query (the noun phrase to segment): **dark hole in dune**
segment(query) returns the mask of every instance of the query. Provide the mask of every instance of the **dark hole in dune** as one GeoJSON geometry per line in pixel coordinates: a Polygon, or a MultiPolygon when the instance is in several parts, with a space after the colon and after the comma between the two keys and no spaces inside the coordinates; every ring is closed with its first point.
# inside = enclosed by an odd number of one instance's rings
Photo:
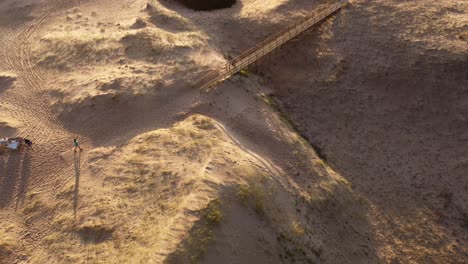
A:
{"type": "Polygon", "coordinates": [[[235,4],[237,0],[177,0],[189,8],[196,10],[203,10],[203,11],[219,9],[224,8],[228,8],[235,4]]]}

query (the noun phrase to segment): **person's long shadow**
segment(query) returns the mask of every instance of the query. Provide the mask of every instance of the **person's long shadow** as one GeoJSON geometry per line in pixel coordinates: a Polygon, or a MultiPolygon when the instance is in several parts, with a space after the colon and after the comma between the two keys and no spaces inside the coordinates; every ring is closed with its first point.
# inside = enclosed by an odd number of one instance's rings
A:
{"type": "Polygon", "coordinates": [[[74,211],[74,218],[76,219],[77,210],[78,206],[79,198],[79,189],[80,171],[80,167],[81,151],[77,151],[79,152],[74,152],[74,160],[75,174],[75,178],[74,197],[73,205],[74,211]]]}
{"type": "Polygon", "coordinates": [[[28,188],[28,183],[31,171],[30,168],[30,151],[29,149],[24,151],[24,153],[22,163],[22,169],[20,177],[18,191],[17,195],[16,208],[20,205],[24,203],[24,199],[26,195],[28,188]]]}
{"type": "Polygon", "coordinates": [[[19,170],[21,162],[21,157],[18,153],[14,152],[6,153],[6,156],[2,156],[0,160],[0,208],[7,207],[11,202],[14,197],[14,193],[18,178],[19,170]]]}

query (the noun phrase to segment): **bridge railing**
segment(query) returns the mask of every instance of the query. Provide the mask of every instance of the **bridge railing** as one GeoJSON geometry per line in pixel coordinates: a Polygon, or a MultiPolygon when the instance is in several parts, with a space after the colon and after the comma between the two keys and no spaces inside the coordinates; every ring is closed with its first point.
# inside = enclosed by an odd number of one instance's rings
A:
{"type": "Polygon", "coordinates": [[[214,70],[195,81],[194,86],[200,89],[207,89],[219,82],[229,77],[250,65],[272,51],[295,37],[327,17],[339,10],[347,1],[329,1],[315,10],[308,16],[299,20],[277,33],[269,37],[264,40],[232,60],[219,70],[214,70]]]}

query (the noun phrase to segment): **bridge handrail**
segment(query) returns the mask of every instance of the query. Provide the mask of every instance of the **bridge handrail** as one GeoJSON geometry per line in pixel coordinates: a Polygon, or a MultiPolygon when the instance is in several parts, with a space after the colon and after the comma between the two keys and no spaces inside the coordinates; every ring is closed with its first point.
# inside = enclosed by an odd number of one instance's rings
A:
{"type": "Polygon", "coordinates": [[[213,70],[197,79],[194,84],[198,88],[203,89],[208,88],[219,81],[228,77],[244,68],[257,60],[301,33],[338,10],[347,2],[342,0],[341,0],[339,1],[329,1],[325,3],[317,9],[313,11],[311,15],[305,17],[288,26],[275,34],[272,35],[241,54],[227,63],[221,70],[213,70]]]}
{"type": "MultiPolygon", "coordinates": [[[[275,34],[270,36],[261,42],[255,45],[255,46],[244,52],[236,58],[241,58],[248,54],[249,53],[254,52],[257,48],[262,46],[266,43],[275,40],[284,34],[289,32],[297,27],[297,26],[302,24],[313,18],[314,15],[320,15],[320,12],[326,10],[321,10],[319,9],[324,9],[327,7],[325,6],[320,6],[318,10],[314,10],[310,16],[307,16],[298,21],[297,21],[280,31],[275,34]]],[[[336,5],[340,5],[342,4],[338,4],[336,5]]]]}

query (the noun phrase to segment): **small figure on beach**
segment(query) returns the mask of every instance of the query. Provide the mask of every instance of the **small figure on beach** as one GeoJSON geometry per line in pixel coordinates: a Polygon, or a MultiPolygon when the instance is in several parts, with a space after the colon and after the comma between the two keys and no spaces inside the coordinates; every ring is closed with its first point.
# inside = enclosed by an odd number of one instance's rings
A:
{"type": "Polygon", "coordinates": [[[74,152],[76,152],[77,148],[80,150],[81,153],[82,149],[79,144],[77,140],[78,139],[74,139],[73,141],[74,147],[74,152]]]}
{"type": "Polygon", "coordinates": [[[24,138],[24,143],[30,148],[32,148],[33,143],[32,142],[30,139],[24,138]]]}

